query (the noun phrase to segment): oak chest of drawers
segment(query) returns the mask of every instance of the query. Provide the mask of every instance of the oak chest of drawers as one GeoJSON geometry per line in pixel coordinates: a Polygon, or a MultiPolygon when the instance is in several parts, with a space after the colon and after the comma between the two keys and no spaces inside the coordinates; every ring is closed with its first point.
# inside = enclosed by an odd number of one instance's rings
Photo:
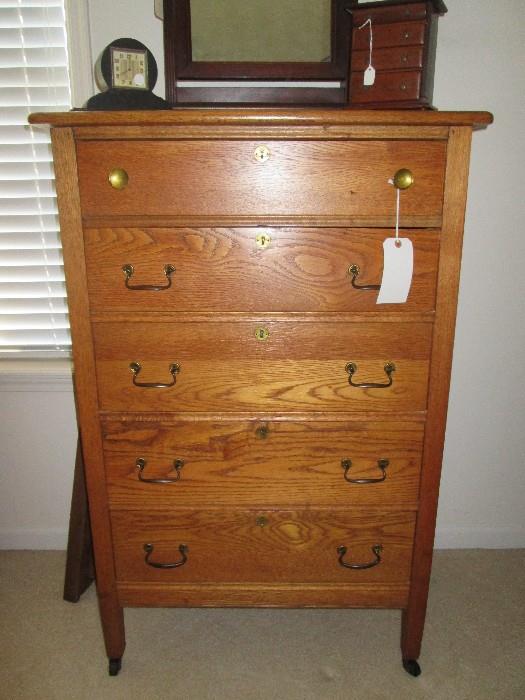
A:
{"type": "Polygon", "coordinates": [[[189,110],[166,112],[33,115],[33,123],[51,123],[73,340],[76,394],[92,522],[101,617],[111,674],[117,674],[124,649],[123,606],[389,607],[403,609],[402,654],[406,670],[416,676],[427,600],[450,371],[471,132],[491,121],[486,113],[430,113],[258,109],[254,110],[189,110]],[[414,274],[407,303],[377,305],[377,286],[381,281],[384,239],[394,236],[396,190],[389,181],[402,168],[411,170],[414,184],[400,195],[400,231],[414,243],[414,274]]]}

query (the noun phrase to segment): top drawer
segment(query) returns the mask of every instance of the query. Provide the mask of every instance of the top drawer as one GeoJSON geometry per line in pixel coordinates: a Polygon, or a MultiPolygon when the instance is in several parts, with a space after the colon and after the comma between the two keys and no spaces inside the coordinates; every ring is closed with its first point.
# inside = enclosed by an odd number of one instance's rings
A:
{"type": "Polygon", "coordinates": [[[263,143],[243,141],[137,141],[87,141],[77,143],[78,168],[83,217],[164,216],[216,217],[220,216],[237,218],[274,216],[289,217],[353,217],[378,223],[393,222],[395,209],[394,189],[388,182],[400,168],[409,168],[414,174],[415,184],[402,195],[402,224],[439,225],[442,206],[446,143],[439,141],[272,141],[263,143]],[[117,190],[110,184],[109,175],[114,169],[123,169],[127,175],[127,185],[117,190]]]}
{"type": "Polygon", "coordinates": [[[372,8],[352,9],[353,27],[359,27],[370,17],[374,23],[381,23],[400,22],[410,20],[425,19],[427,15],[427,7],[425,2],[421,2],[398,6],[383,6],[379,5],[372,8]]]}

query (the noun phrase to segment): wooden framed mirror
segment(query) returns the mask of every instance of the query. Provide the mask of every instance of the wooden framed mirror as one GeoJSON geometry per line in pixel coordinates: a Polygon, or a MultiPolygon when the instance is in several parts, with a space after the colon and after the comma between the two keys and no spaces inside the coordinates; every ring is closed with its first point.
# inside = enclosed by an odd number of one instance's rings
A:
{"type": "Polygon", "coordinates": [[[265,103],[342,104],[346,102],[351,34],[351,17],[348,11],[356,5],[356,0],[257,0],[249,3],[244,0],[164,0],[164,31],[166,98],[170,104],[209,103],[265,103]]]}

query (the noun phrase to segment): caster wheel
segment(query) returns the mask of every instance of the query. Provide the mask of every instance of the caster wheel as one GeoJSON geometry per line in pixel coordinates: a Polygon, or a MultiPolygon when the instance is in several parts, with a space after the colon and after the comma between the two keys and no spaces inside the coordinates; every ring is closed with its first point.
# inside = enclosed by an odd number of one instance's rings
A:
{"type": "Polygon", "coordinates": [[[406,672],[415,677],[419,676],[421,673],[421,669],[417,661],[413,659],[403,659],[403,666],[406,672]]]}
{"type": "Polygon", "coordinates": [[[118,674],[121,669],[122,662],[121,658],[113,658],[109,659],[109,674],[110,676],[114,676],[118,675],[118,674]]]}

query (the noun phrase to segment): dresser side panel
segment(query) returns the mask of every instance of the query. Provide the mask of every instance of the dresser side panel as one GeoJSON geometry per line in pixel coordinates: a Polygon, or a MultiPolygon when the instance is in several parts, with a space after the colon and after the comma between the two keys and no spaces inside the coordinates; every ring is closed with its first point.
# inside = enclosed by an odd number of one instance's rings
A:
{"type": "Polygon", "coordinates": [[[101,435],[97,416],[98,399],[87,286],[75,143],[71,128],[52,129],[52,140],[61,233],[73,349],[75,398],[84,459],[97,577],[97,590],[107,653],[110,658],[121,658],[125,646],[123,614],[118,602],[115,578],[112,540],[105,481],[105,475],[101,435]]]}
{"type": "Polygon", "coordinates": [[[415,659],[419,656],[425,616],[432,560],[434,538],[449,392],[459,281],[472,130],[467,127],[451,127],[448,146],[444,198],[442,239],[439,264],[435,322],[433,337],[429,385],[427,422],[425,432],[420,490],[420,509],[418,514],[413,555],[411,584],[408,608],[403,612],[402,645],[403,659],[415,659]]]}

